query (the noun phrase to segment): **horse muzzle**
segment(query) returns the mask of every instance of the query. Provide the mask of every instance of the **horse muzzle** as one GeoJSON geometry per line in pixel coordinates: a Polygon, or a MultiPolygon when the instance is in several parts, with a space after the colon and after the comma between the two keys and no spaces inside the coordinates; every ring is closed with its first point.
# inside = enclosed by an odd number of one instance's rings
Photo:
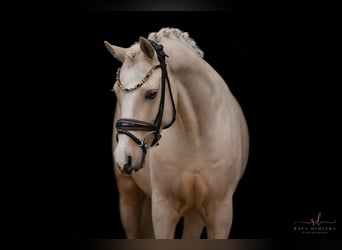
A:
{"type": "Polygon", "coordinates": [[[117,166],[121,172],[121,173],[130,175],[131,174],[140,170],[144,165],[146,153],[144,150],[139,149],[134,141],[129,137],[124,134],[120,136],[120,139],[117,144],[115,148],[114,155],[114,159],[117,166]]]}
{"type": "Polygon", "coordinates": [[[135,164],[134,165],[132,156],[129,155],[125,157],[127,159],[123,161],[117,160],[116,163],[117,166],[123,175],[124,174],[131,175],[131,174],[139,171],[143,166],[144,158],[144,156],[142,156],[143,158],[138,164],[135,164]]]}
{"type": "Polygon", "coordinates": [[[124,167],[120,169],[122,169],[122,173],[130,175],[131,174],[135,172],[136,172],[141,169],[141,165],[140,167],[136,167],[132,166],[132,157],[130,156],[127,157],[127,163],[123,166],[124,167]]]}

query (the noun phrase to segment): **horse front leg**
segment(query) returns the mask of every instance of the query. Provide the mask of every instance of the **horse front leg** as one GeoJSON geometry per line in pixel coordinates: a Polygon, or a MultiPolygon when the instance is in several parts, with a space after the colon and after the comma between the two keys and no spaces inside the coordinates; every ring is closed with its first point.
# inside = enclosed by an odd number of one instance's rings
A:
{"type": "Polygon", "coordinates": [[[141,213],[145,195],[136,184],[132,178],[133,177],[122,175],[117,175],[117,183],[119,194],[119,204],[121,221],[127,238],[130,239],[139,239],[141,236],[140,227],[141,213]]]}
{"type": "Polygon", "coordinates": [[[152,218],[155,237],[157,239],[174,239],[175,235],[175,230],[178,222],[182,216],[179,208],[181,207],[179,201],[163,195],[152,193],[152,218]]]}
{"type": "Polygon", "coordinates": [[[233,210],[232,197],[230,196],[225,199],[221,201],[212,202],[206,209],[207,213],[203,216],[204,220],[207,230],[207,234],[209,239],[227,239],[229,235],[232,223],[233,214],[233,210]]]}

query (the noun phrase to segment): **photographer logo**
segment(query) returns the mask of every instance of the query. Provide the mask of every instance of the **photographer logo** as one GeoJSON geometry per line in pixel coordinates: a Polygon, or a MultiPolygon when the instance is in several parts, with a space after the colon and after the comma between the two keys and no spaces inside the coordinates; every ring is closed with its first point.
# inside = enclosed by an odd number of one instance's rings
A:
{"type": "Polygon", "coordinates": [[[310,220],[306,221],[295,221],[294,223],[293,230],[296,232],[303,234],[318,234],[322,235],[327,234],[331,232],[335,232],[336,230],[336,220],[321,220],[322,214],[323,213],[319,212],[316,218],[317,219],[311,218],[310,220]]]}

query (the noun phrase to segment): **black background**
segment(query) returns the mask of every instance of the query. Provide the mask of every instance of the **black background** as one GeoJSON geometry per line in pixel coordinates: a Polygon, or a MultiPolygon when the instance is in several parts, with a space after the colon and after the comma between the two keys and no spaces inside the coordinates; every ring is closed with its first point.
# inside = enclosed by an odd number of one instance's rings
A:
{"type": "Polygon", "coordinates": [[[339,205],[341,185],[338,169],[341,165],[340,159],[341,139],[340,126],[340,94],[337,90],[340,82],[339,71],[337,33],[335,15],[313,15],[308,11],[268,11],[259,6],[235,4],[220,11],[107,11],[75,7],[67,8],[64,14],[64,85],[68,88],[61,101],[67,112],[64,112],[67,133],[66,162],[70,182],[72,186],[68,197],[67,208],[72,224],[68,228],[74,238],[124,238],[118,212],[118,200],[111,155],[111,138],[115,99],[110,90],[113,86],[116,68],[121,65],[105,49],[102,41],[106,40],[115,45],[128,47],[140,37],[164,27],[176,27],[189,33],[205,53],[204,57],[223,77],[243,108],[249,128],[251,145],[248,166],[234,196],[234,215],[230,238],[246,239],[255,238],[271,239],[296,238],[340,238],[342,229],[337,223],[337,231],[324,235],[303,235],[293,231],[293,221],[315,218],[322,211],[322,220],[339,220],[341,212],[339,205]]]}

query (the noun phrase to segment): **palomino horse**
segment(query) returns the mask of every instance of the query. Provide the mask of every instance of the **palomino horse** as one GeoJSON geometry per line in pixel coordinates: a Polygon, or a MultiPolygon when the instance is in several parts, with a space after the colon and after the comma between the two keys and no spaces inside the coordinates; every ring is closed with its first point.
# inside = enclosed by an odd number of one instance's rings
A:
{"type": "Polygon", "coordinates": [[[200,238],[202,231],[206,226],[208,239],[228,238],[232,222],[232,198],[238,183],[244,172],[247,163],[249,147],[249,138],[247,125],[240,106],[222,78],[203,58],[203,53],[192,38],[187,33],[174,28],[163,28],[157,32],[150,33],[148,39],[140,37],[138,42],[127,48],[112,45],[105,40],[105,46],[114,57],[122,62],[122,67],[118,69],[115,83],[113,89],[117,98],[114,120],[113,143],[116,182],[118,186],[121,221],[127,238],[174,238],[177,225],[183,216],[184,224],[182,238],[200,238]]]}

